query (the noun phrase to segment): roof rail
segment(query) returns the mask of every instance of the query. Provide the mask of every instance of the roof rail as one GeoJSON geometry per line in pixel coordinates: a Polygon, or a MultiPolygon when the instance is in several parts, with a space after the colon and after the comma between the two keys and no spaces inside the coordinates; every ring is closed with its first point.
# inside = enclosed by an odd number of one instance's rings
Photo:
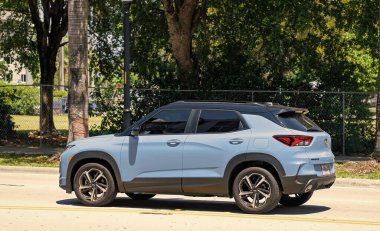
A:
{"type": "Polygon", "coordinates": [[[246,101],[236,101],[220,100],[178,100],[180,101],[176,101],[172,103],[199,103],[197,102],[202,103],[202,102],[206,103],[242,103],[251,104],[255,103],[257,104],[256,102],[246,101]]]}

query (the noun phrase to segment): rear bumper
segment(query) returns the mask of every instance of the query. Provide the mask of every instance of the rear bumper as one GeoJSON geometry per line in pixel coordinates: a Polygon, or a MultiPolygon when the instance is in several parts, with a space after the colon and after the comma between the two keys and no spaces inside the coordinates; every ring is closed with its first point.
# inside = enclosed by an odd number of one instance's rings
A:
{"type": "Polygon", "coordinates": [[[281,180],[283,188],[283,193],[286,194],[299,194],[317,190],[322,189],[330,188],[334,183],[336,178],[335,173],[334,175],[328,176],[319,177],[316,175],[307,175],[289,176],[283,177],[281,180]]]}

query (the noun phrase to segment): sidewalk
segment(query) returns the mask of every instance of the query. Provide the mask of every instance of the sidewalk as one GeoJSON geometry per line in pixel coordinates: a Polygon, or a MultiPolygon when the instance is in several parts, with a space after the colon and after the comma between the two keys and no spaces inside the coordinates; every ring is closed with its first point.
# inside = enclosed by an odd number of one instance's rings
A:
{"type": "Polygon", "coordinates": [[[336,156],[335,159],[336,162],[341,163],[347,162],[350,161],[358,162],[359,161],[368,161],[372,159],[369,157],[361,157],[345,156],[336,156]]]}
{"type": "Polygon", "coordinates": [[[60,153],[63,152],[64,148],[60,147],[20,147],[4,146],[0,146],[0,153],[7,153],[26,154],[33,154],[48,155],[52,155],[56,153],[60,153]]]}

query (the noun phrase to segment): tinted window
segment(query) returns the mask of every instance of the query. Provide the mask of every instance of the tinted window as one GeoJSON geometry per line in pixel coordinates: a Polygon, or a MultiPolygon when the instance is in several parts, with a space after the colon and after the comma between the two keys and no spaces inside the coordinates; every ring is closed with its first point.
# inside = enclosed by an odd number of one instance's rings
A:
{"type": "Polygon", "coordinates": [[[289,113],[291,114],[287,114],[281,115],[279,116],[279,120],[288,128],[301,131],[323,131],[319,126],[315,124],[312,120],[303,114],[297,113],[289,113]]]}
{"type": "Polygon", "coordinates": [[[144,135],[151,134],[171,134],[184,133],[188,118],[190,114],[190,110],[165,110],[156,114],[147,121],[142,125],[141,124],[140,134],[144,135]]]}
{"type": "Polygon", "coordinates": [[[199,119],[196,133],[218,133],[231,132],[240,130],[245,129],[237,113],[232,111],[214,110],[202,110],[199,119]]]}

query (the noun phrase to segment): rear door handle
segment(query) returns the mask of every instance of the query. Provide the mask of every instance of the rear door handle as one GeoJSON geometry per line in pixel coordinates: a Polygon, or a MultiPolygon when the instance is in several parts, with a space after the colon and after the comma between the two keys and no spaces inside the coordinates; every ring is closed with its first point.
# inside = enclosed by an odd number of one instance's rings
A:
{"type": "Polygon", "coordinates": [[[167,140],[167,145],[171,147],[175,147],[179,145],[181,142],[181,141],[177,139],[173,139],[168,141],[167,140]]]}
{"type": "Polygon", "coordinates": [[[243,143],[244,141],[245,140],[238,138],[234,138],[236,139],[232,139],[228,142],[233,145],[237,145],[243,143]]]}

